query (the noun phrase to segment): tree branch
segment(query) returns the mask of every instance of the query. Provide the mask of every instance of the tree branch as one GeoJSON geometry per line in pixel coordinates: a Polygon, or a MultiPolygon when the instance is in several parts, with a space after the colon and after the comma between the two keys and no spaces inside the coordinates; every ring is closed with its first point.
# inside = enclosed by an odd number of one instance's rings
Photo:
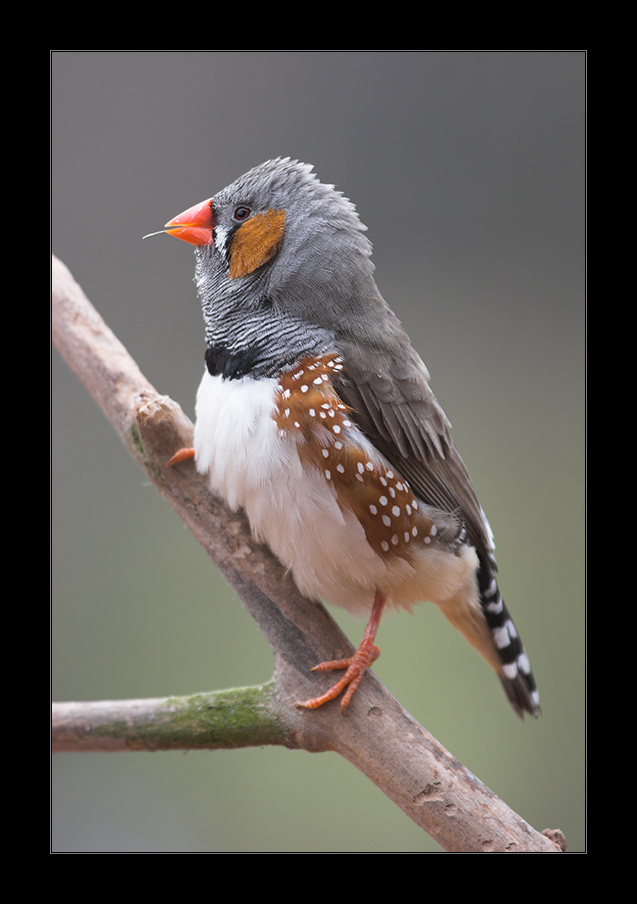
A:
{"type": "Polygon", "coordinates": [[[162,700],[54,704],[54,750],[140,750],[280,744],[315,752],[336,751],[354,764],[448,852],[557,852],[565,846],[560,832],[540,833],[521,819],[458,762],[402,708],[371,672],[367,674],[343,718],[337,705],[309,712],[295,706],[296,701],[317,695],[328,678],[310,670],[319,661],[352,655],[352,646],[323,607],[303,598],[270,551],[253,540],[245,516],[231,512],[210,494],[191,462],[167,469],[166,462],[177,449],[192,443],[192,424],[174,401],[158,394],[89,302],[63,263],[53,257],[53,340],[58,350],[101,407],[128,449],[200,542],[248,608],[275,652],[274,679],[264,687],[162,700]]]}
{"type": "Polygon", "coordinates": [[[242,688],[178,697],[122,701],[103,701],[87,703],[54,703],[53,749],[55,753],[80,751],[111,752],[206,749],[210,750],[272,745],[295,746],[278,711],[274,681],[261,686],[242,688]]]}

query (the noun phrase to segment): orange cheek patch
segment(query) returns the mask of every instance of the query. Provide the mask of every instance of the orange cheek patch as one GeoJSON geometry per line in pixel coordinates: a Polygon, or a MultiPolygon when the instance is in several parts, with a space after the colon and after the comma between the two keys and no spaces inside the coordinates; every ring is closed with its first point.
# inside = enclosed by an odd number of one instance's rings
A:
{"type": "Polygon", "coordinates": [[[277,254],[283,236],[286,214],[284,210],[270,210],[257,214],[243,224],[236,232],[233,239],[230,254],[229,275],[232,279],[250,274],[269,261],[277,254]]]}

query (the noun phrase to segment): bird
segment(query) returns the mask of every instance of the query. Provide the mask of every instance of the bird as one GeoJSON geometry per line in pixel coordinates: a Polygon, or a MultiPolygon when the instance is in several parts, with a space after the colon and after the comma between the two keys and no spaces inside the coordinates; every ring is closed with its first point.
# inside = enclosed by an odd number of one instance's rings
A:
{"type": "Polygon", "coordinates": [[[451,435],[449,419],[431,389],[429,371],[375,282],[372,245],[355,206],[338,187],[320,181],[313,166],[289,157],[277,157],[257,165],[212,196],[167,221],[162,231],[195,247],[195,282],[205,322],[205,369],[196,397],[193,447],[179,450],[169,461],[171,467],[191,458],[212,492],[234,510],[244,509],[256,540],[265,543],[288,570],[301,593],[312,600],[322,600],[367,619],[362,641],[351,657],[316,664],[317,672],[340,672],[328,690],[296,705],[311,711],[338,699],[344,715],[367,671],[381,653],[375,640],[386,609],[411,611],[418,602],[433,602],[495,671],[517,716],[540,715],[539,695],[529,659],[498,586],[493,534],[451,435]]]}

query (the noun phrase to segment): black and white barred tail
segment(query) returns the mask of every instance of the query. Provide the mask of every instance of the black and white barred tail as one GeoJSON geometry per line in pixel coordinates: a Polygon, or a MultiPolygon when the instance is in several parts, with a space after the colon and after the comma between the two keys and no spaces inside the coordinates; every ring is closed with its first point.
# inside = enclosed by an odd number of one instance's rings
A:
{"type": "Polygon", "coordinates": [[[478,578],[482,605],[502,667],[499,676],[508,699],[517,714],[523,719],[526,712],[536,717],[540,714],[539,694],[526,652],[513,621],[500,593],[493,571],[487,566],[480,569],[478,578]]]}

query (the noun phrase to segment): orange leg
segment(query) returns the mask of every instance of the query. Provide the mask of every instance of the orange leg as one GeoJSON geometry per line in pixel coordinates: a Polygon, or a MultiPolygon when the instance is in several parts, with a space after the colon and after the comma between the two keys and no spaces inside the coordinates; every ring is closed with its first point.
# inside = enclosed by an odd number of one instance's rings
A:
{"type": "Polygon", "coordinates": [[[177,451],[171,458],[166,465],[169,467],[187,460],[194,458],[195,455],[194,448],[189,447],[185,447],[177,451]]]}
{"type": "Polygon", "coordinates": [[[365,630],[364,636],[357,650],[350,659],[322,662],[312,670],[326,671],[336,669],[346,669],[345,673],[342,678],[321,696],[296,704],[309,709],[315,709],[336,698],[341,692],[347,688],[341,702],[341,712],[344,713],[368,667],[380,656],[380,650],[374,643],[386,601],[386,597],[377,590],[371,615],[365,630]]]}

